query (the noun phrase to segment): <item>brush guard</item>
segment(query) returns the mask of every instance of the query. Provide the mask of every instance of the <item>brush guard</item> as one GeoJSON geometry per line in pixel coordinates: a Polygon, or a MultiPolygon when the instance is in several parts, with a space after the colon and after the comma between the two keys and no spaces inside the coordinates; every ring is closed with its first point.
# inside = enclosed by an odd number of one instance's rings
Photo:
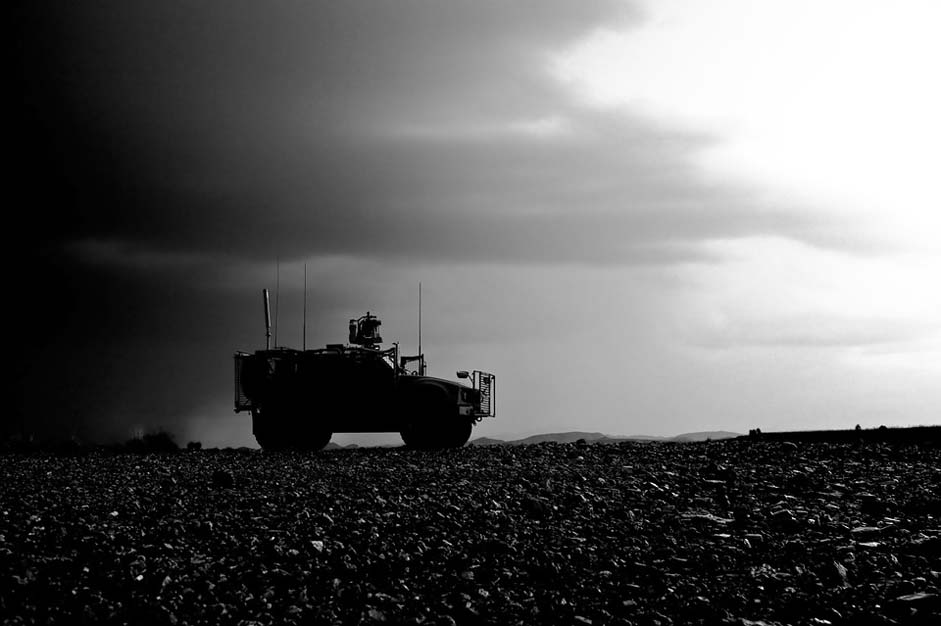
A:
{"type": "Polygon", "coordinates": [[[480,419],[488,417],[495,417],[495,376],[490,373],[474,370],[471,377],[473,388],[480,392],[480,408],[475,414],[476,418],[480,419]]]}

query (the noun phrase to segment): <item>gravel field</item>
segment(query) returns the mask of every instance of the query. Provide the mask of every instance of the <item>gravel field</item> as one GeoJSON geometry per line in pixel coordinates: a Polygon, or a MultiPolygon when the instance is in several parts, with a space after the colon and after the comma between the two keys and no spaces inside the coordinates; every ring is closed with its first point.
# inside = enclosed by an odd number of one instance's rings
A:
{"type": "Polygon", "coordinates": [[[941,571],[941,448],[876,444],[801,444],[729,440],[686,444],[554,444],[472,447],[443,452],[423,452],[394,448],[346,449],[310,454],[274,454],[251,450],[202,450],[169,454],[3,455],[0,502],[0,610],[4,623],[175,624],[345,624],[377,622],[413,624],[937,624],[941,571]]]}

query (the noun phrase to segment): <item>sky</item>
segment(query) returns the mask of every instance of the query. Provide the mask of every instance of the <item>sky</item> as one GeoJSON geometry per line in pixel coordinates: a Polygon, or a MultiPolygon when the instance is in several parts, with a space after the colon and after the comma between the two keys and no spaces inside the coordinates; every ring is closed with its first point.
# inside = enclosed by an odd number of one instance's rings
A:
{"type": "MultiPolygon", "coordinates": [[[[938,181],[941,88],[933,76],[940,49],[941,8],[935,1],[556,1],[122,2],[31,2],[16,11],[12,165],[6,245],[14,403],[4,416],[4,431],[109,441],[160,429],[209,445],[253,445],[249,416],[232,411],[232,353],[264,347],[261,289],[277,293],[278,344],[300,348],[307,264],[307,347],[344,341],[348,320],[370,311],[382,318],[383,336],[411,353],[417,348],[418,283],[422,282],[422,341],[432,375],[452,378],[459,368],[496,373],[498,418],[477,425],[475,436],[511,437],[576,429],[617,435],[938,424],[941,411],[941,194],[938,181]]],[[[393,442],[398,438],[335,436],[338,442],[393,442]]]]}

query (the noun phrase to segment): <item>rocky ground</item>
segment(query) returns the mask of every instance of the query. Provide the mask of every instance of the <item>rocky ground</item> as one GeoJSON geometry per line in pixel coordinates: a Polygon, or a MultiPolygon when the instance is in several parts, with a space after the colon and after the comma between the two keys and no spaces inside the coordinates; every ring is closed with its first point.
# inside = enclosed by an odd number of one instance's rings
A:
{"type": "Polygon", "coordinates": [[[335,450],[314,454],[269,454],[250,450],[192,451],[169,454],[1,455],[0,460],[0,612],[5,623],[245,624],[386,622],[412,624],[851,624],[938,623],[941,574],[941,448],[876,444],[798,444],[730,440],[687,444],[555,444],[473,447],[444,452],[417,452],[400,449],[335,450]]]}

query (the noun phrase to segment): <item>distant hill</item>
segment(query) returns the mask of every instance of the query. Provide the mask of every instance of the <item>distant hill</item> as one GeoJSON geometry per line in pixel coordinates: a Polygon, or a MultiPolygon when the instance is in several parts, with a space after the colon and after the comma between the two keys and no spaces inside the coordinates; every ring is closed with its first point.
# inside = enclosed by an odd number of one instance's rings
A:
{"type": "Polygon", "coordinates": [[[534,435],[523,439],[507,442],[519,445],[534,444],[546,442],[567,443],[572,443],[581,439],[588,441],[593,441],[608,437],[601,433],[597,433],[575,432],[558,433],[534,435]]]}
{"type": "Polygon", "coordinates": [[[740,436],[742,434],[728,431],[706,431],[702,432],[687,433],[678,435],[669,439],[670,441],[685,442],[716,440],[731,438],[740,436]]]}
{"type": "Polygon", "coordinates": [[[472,445],[497,445],[506,444],[507,442],[503,440],[485,437],[481,437],[470,441],[469,443],[472,445]]]}
{"type": "MultiPolygon", "coordinates": [[[[569,432],[540,434],[514,440],[505,440],[487,437],[479,437],[470,441],[469,445],[485,446],[490,445],[526,445],[550,442],[559,443],[572,443],[581,440],[593,443],[613,443],[624,441],[692,442],[723,439],[740,436],[740,434],[726,431],[710,431],[680,434],[674,437],[663,437],[642,435],[620,436],[614,436],[596,432],[569,431],[569,432]]],[[[354,443],[346,445],[339,445],[330,441],[325,449],[353,449],[361,447],[354,443]]],[[[396,443],[370,447],[397,447],[396,443]]]]}
{"type": "Polygon", "coordinates": [[[469,445],[524,445],[550,442],[559,443],[571,443],[581,440],[593,443],[613,443],[621,441],[650,441],[673,442],[691,442],[726,439],[739,436],[741,434],[727,431],[708,431],[682,434],[674,437],[663,437],[642,435],[620,436],[613,436],[595,432],[589,432],[571,431],[573,432],[553,433],[534,435],[521,439],[509,441],[485,437],[470,440],[469,445]]]}

